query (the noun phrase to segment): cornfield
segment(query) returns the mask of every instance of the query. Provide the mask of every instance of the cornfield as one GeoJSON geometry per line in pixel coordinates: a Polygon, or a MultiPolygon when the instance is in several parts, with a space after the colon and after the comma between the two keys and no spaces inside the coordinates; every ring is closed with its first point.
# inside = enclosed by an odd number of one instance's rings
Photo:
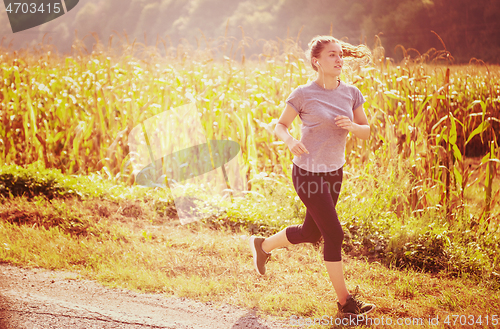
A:
{"type": "MultiPolygon", "coordinates": [[[[127,138],[131,130],[150,117],[190,102],[195,102],[208,139],[237,141],[241,147],[247,180],[264,171],[290,177],[291,154],[273,134],[274,126],[285,106],[285,99],[294,88],[315,77],[299,46],[291,39],[278,42],[266,41],[261,55],[245,60],[244,40],[237,44],[241,57],[226,52],[221,59],[215,58],[210,48],[190,50],[182,46],[166,48],[166,56],[159,56],[155,49],[144,49],[146,60],[133,56],[135,44],[127,44],[119,56],[100,44],[90,53],[75,41],[73,55],[64,58],[43,47],[38,51],[0,52],[0,121],[0,155],[2,163],[28,164],[39,160],[48,168],[57,168],[67,174],[85,174],[99,172],[116,182],[134,184],[127,138]]],[[[372,65],[356,65],[344,72],[342,78],[358,87],[367,100],[365,107],[372,129],[371,139],[366,142],[348,138],[346,158],[351,169],[372,168],[374,175],[382,170],[396,179],[408,177],[408,193],[395,203],[393,211],[410,213],[415,216],[430,209],[442,209],[449,224],[465,213],[467,203],[476,202],[478,219],[489,227],[495,223],[493,210],[500,200],[500,189],[494,180],[500,161],[500,68],[473,59],[467,66],[452,65],[446,52],[432,51],[394,65],[377,47],[372,65]]],[[[298,138],[300,133],[300,121],[295,119],[290,133],[298,138]]]]}

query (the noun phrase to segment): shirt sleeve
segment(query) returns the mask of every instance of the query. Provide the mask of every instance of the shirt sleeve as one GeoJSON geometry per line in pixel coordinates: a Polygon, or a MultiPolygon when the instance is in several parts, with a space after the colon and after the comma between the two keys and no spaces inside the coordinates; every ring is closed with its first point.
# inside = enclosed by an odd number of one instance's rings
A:
{"type": "Polygon", "coordinates": [[[366,102],[366,100],[359,89],[357,88],[355,88],[354,99],[353,111],[364,103],[366,102]]]}
{"type": "Polygon", "coordinates": [[[287,99],[286,102],[289,105],[294,109],[300,114],[302,112],[303,96],[301,89],[299,87],[292,91],[292,92],[287,99]]]}

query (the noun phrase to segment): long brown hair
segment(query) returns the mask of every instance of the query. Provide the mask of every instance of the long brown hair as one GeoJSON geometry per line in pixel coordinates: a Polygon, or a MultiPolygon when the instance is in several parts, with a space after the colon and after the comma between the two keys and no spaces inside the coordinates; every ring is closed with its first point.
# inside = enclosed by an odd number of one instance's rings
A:
{"type": "Polygon", "coordinates": [[[341,46],[343,53],[343,57],[348,57],[362,59],[366,60],[368,62],[372,62],[372,56],[371,52],[367,46],[361,45],[355,46],[351,44],[337,39],[331,36],[323,35],[318,35],[313,38],[308,44],[309,48],[306,53],[307,57],[310,61],[312,67],[316,72],[318,69],[313,63],[313,58],[318,58],[326,45],[331,42],[339,44],[341,46]]]}

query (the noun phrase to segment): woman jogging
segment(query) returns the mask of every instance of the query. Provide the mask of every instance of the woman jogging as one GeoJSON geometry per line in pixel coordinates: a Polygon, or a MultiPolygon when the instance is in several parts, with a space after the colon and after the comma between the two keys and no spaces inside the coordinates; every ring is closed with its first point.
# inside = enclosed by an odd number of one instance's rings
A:
{"type": "Polygon", "coordinates": [[[346,84],[339,79],[344,62],[343,56],[359,58],[370,56],[369,50],[363,46],[356,47],[338,40],[330,36],[316,36],[309,44],[308,57],[314,70],[318,72],[316,80],[295,89],[286,100],[286,106],[275,128],[275,133],[288,147],[294,156],[292,177],[295,190],[307,209],[304,224],[291,226],[268,238],[251,236],[250,243],[256,270],[261,275],[265,275],[265,265],[273,249],[306,242],[317,243],[322,235],[324,242],[324,259],[327,271],[337,296],[339,312],[348,316],[368,313],[374,309],[375,305],[364,303],[357,298],[357,289],[353,296],[348,291],[344,280],[341,250],[344,234],[335,209],[341,187],[343,174],[342,169],[345,162],[345,145],[348,132],[361,139],[368,139],[370,135],[370,127],[362,106],[365,100],[361,93],[356,87],[346,84]],[[301,141],[296,140],[289,134],[288,129],[298,114],[302,120],[301,141]]]}

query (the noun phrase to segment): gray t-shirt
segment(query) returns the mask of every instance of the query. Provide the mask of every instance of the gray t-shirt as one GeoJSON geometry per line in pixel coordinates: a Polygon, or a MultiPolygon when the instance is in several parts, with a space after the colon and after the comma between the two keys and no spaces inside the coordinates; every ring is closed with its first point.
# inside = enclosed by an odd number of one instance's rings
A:
{"type": "Polygon", "coordinates": [[[313,81],[295,89],[285,101],[297,111],[302,121],[301,134],[301,141],[310,153],[303,153],[300,157],[295,156],[293,161],[298,167],[311,172],[328,172],[340,169],[345,163],[345,148],[348,131],[337,126],[334,120],[338,115],[344,115],[353,120],[353,110],[364,103],[365,99],[357,87],[340,82],[339,86],[333,90],[325,89],[313,81]]]}

